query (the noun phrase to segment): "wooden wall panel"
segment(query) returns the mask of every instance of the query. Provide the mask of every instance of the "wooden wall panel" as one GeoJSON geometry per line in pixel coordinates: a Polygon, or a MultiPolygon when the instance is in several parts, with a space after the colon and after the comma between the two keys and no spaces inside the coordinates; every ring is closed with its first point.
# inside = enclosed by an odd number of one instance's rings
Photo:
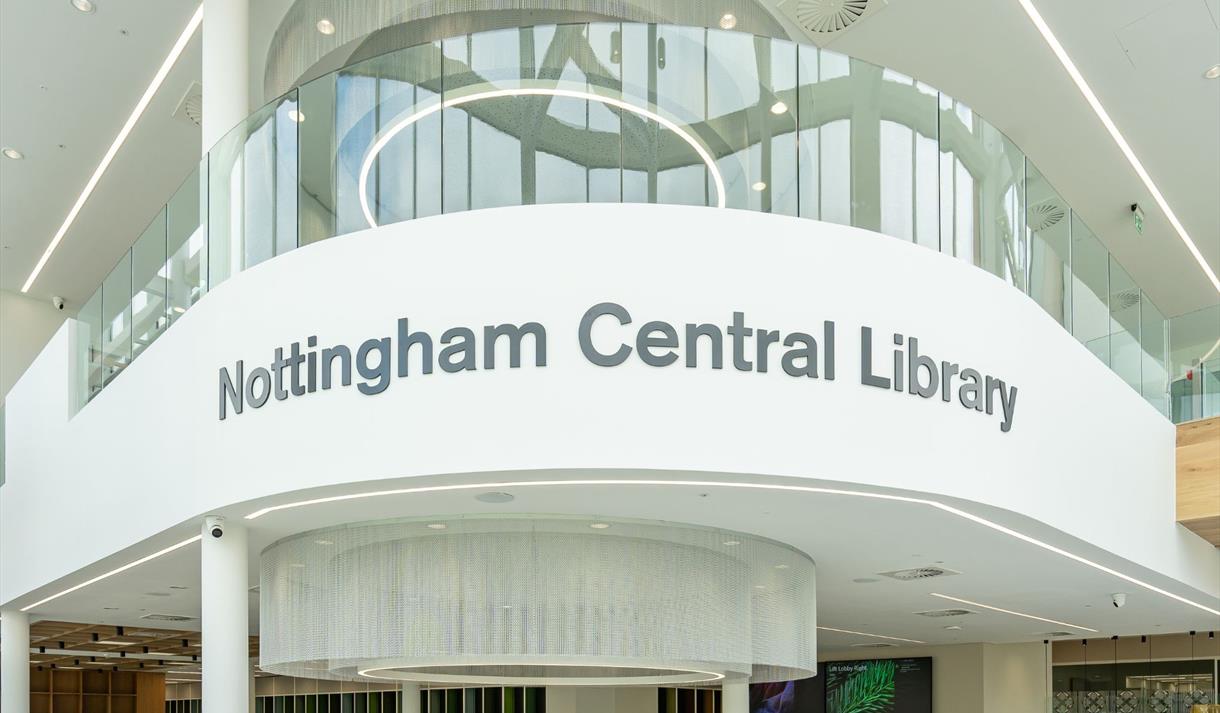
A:
{"type": "Polygon", "coordinates": [[[1177,430],[1176,474],[1177,484],[1177,521],[1217,546],[1220,546],[1220,417],[1180,424],[1177,430]]]}

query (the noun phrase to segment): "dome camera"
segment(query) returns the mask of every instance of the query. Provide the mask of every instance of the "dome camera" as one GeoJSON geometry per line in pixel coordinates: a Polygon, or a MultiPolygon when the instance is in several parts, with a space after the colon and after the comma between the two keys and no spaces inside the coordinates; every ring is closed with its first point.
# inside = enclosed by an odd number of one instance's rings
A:
{"type": "Polygon", "coordinates": [[[1113,593],[1111,597],[1114,608],[1120,608],[1124,606],[1126,602],[1126,593],[1113,593]]]}
{"type": "Polygon", "coordinates": [[[211,537],[219,539],[224,536],[224,517],[208,517],[205,521],[205,530],[211,537]]]}
{"type": "Polygon", "coordinates": [[[52,304],[57,310],[62,311],[65,309],[65,301],[61,296],[55,295],[57,296],[52,296],[51,300],[52,304]]]}

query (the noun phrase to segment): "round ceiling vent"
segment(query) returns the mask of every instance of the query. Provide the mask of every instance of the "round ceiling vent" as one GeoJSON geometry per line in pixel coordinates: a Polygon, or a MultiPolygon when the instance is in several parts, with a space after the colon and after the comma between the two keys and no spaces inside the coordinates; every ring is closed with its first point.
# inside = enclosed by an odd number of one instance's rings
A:
{"type": "Polygon", "coordinates": [[[1111,311],[1113,312],[1134,307],[1139,305],[1141,297],[1139,288],[1132,288],[1111,294],[1110,307],[1111,311]]]}
{"type": "Polygon", "coordinates": [[[844,30],[859,20],[866,10],[870,0],[798,0],[795,12],[797,19],[806,30],[816,33],[834,33],[844,30]]]}
{"type": "Polygon", "coordinates": [[[1062,221],[1066,214],[1065,209],[1054,201],[1045,201],[1029,208],[1028,215],[1029,229],[1035,232],[1046,230],[1062,221]]]}

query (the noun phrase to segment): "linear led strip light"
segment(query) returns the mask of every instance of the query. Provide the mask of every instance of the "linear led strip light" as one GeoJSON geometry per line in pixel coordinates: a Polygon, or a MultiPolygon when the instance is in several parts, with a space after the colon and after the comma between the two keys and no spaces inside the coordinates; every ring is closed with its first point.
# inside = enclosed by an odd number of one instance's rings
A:
{"type": "Polygon", "coordinates": [[[710,152],[691,134],[675,122],[651,110],[620,99],[584,90],[528,86],[524,87],[489,90],[451,97],[428,106],[403,118],[384,131],[370,148],[364,159],[359,175],[358,194],[362,211],[368,225],[373,228],[378,226],[369,204],[367,185],[373,163],[384,148],[397,134],[426,117],[445,109],[488,99],[528,96],[546,96],[578,99],[599,102],[640,116],[656,122],[677,135],[693,148],[707,167],[717,189],[717,208],[726,207],[726,191],[723,177],[710,152]]]}
{"type": "Polygon", "coordinates": [[[926,642],[922,641],[890,636],[880,635],[862,632],[835,628],[823,626],[816,626],[818,630],[834,632],[839,633],[881,639],[891,641],[896,641],[914,644],[925,644],[926,642]]]}
{"type": "Polygon", "coordinates": [[[1037,9],[1030,0],[1017,0],[1053,52],[1145,186],[1195,260],[1210,280],[1216,290],[1220,293],[1220,280],[1202,255],[1200,251],[1118,128],[1037,9]]]}
{"type": "Polygon", "coordinates": [[[428,486],[347,494],[285,503],[260,509],[245,516],[246,520],[253,520],[273,512],[320,504],[377,497],[481,489],[501,489],[546,486],[646,486],[650,485],[778,491],[847,496],[924,505],[956,516],[1009,536],[1137,586],[1216,616],[1220,616],[1219,610],[1174,593],[1003,525],[944,503],[928,499],[881,493],[809,486],[720,481],[633,479],[583,480],[524,481],[428,486]]]}
{"type": "Polygon", "coordinates": [[[201,540],[201,536],[197,535],[193,537],[170,546],[146,556],[109,571],[31,604],[20,609],[20,611],[25,612],[66,595],[103,580],[126,571],[164,555],[175,551],[201,540]]]}
{"type": "Polygon", "coordinates": [[[1098,633],[1098,630],[1065,622],[1014,611],[976,602],[947,595],[936,593],[931,593],[931,596],[958,603],[1019,617],[1076,629],[1088,632],[1098,633]]]}
{"type": "Polygon", "coordinates": [[[27,293],[64,237],[110,164],[182,53],[201,23],[203,15],[203,8],[201,4],[196,10],[168,54],[123,126],[98,165],[60,227],[21,288],[21,293],[27,293]]]}

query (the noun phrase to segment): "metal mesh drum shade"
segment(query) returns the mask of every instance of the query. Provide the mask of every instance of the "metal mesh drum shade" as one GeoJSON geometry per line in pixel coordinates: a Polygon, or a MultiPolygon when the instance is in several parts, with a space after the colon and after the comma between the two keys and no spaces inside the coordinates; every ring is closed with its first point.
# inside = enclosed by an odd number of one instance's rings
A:
{"type": "Polygon", "coordinates": [[[723,530],[654,522],[524,517],[366,523],[314,531],[282,540],[264,551],[261,564],[260,651],[262,669],[282,675],[347,680],[399,680],[443,684],[579,685],[636,684],[671,685],[713,682],[726,678],[771,681],[809,677],[816,671],[815,568],[808,556],[780,543],[723,530]]]}

